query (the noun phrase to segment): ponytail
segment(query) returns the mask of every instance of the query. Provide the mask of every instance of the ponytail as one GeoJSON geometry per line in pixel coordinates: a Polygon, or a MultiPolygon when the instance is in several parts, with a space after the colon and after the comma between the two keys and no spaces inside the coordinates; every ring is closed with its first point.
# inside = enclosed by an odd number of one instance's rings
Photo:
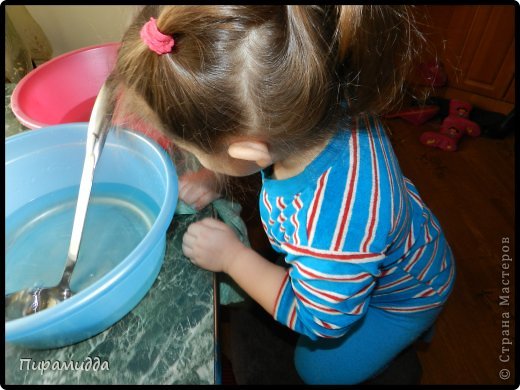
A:
{"type": "Polygon", "coordinates": [[[389,110],[401,103],[404,93],[404,86],[417,58],[422,36],[416,29],[410,6],[386,6],[337,6],[337,27],[336,31],[338,67],[341,71],[345,94],[353,114],[365,113],[378,114],[389,110]]]}
{"type": "Polygon", "coordinates": [[[342,5],[337,7],[338,20],[335,33],[335,39],[338,43],[338,57],[339,61],[343,61],[345,57],[347,50],[350,45],[353,38],[360,25],[363,11],[363,6],[357,5],[342,5]]]}

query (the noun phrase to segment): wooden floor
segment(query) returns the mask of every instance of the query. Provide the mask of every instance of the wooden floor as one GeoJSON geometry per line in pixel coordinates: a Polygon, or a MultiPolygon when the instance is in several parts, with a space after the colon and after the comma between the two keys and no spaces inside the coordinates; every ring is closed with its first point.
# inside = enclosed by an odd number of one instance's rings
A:
{"type": "MultiPolygon", "coordinates": [[[[440,221],[456,259],[457,273],[455,287],[437,323],[432,343],[420,345],[419,354],[423,369],[422,384],[506,385],[514,383],[514,259],[514,239],[515,234],[514,171],[515,160],[514,149],[514,133],[504,139],[478,138],[462,138],[457,152],[444,152],[438,149],[426,147],[419,142],[419,136],[424,131],[438,129],[439,123],[429,122],[421,126],[415,126],[400,119],[391,119],[386,122],[391,134],[391,139],[403,172],[417,187],[423,199],[440,221]]],[[[245,205],[245,219],[253,245],[262,253],[268,245],[255,212],[248,210],[256,204],[245,205]]]]}
{"type": "Polygon", "coordinates": [[[514,384],[514,272],[515,204],[514,200],[515,176],[514,133],[504,139],[476,138],[462,138],[457,152],[447,152],[423,146],[417,139],[424,130],[439,128],[437,124],[433,122],[417,127],[399,119],[393,119],[386,122],[392,133],[391,138],[404,174],[414,182],[424,200],[440,221],[456,258],[457,274],[454,290],[436,326],[436,332],[431,344],[419,353],[424,372],[422,384],[514,384]],[[505,305],[500,296],[507,297],[509,305],[505,305]],[[512,377],[504,381],[500,375],[506,377],[509,371],[512,377]]]}

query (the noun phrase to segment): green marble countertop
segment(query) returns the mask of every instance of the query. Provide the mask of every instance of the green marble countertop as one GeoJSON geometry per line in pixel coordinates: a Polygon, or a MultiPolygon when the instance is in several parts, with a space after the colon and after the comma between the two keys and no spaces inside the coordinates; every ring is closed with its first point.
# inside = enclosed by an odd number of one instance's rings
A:
{"type": "Polygon", "coordinates": [[[5,137],[11,136],[20,132],[27,129],[27,128],[20,124],[15,116],[11,110],[10,105],[10,101],[12,93],[16,84],[7,84],[6,82],[5,87],[5,137]]]}
{"type": "MultiPolygon", "coordinates": [[[[145,297],[134,309],[114,325],[103,332],[78,344],[50,350],[33,350],[5,344],[5,384],[209,384],[220,383],[220,375],[216,327],[217,305],[218,301],[215,274],[198,268],[185,258],[180,250],[182,237],[189,224],[195,220],[209,215],[210,207],[197,214],[175,215],[167,233],[167,243],[165,259],[157,279],[145,297]]],[[[9,107],[9,100],[13,85],[6,85],[6,137],[25,130],[16,120],[9,107]]]]}

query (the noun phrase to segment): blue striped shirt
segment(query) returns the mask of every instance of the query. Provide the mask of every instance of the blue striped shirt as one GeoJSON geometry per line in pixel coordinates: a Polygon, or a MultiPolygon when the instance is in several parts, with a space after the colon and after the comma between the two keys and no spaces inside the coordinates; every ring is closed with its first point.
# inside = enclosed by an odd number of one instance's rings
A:
{"type": "Polygon", "coordinates": [[[376,118],[364,117],[352,123],[351,129],[338,131],[321,153],[299,175],[283,180],[271,179],[266,169],[262,173],[263,185],[260,198],[260,213],[264,229],[273,248],[284,255],[288,265],[287,274],[278,293],[273,317],[290,328],[313,339],[324,337],[339,337],[345,334],[351,325],[363,317],[369,306],[397,313],[414,313],[441,306],[447,298],[453,286],[455,270],[452,254],[438,221],[421,199],[415,186],[402,174],[398,162],[382,124],[376,118]]]}

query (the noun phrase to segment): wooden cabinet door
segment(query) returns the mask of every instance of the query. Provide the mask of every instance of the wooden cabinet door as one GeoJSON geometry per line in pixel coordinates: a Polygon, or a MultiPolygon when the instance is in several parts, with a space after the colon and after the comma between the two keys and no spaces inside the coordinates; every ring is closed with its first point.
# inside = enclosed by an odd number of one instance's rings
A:
{"type": "Polygon", "coordinates": [[[446,5],[438,6],[431,6],[417,6],[415,11],[425,35],[427,42],[435,51],[439,59],[443,64],[448,76],[448,87],[444,94],[476,101],[494,101],[499,105],[505,102],[504,111],[515,103],[514,88],[515,66],[515,6],[471,5],[446,5]]]}

